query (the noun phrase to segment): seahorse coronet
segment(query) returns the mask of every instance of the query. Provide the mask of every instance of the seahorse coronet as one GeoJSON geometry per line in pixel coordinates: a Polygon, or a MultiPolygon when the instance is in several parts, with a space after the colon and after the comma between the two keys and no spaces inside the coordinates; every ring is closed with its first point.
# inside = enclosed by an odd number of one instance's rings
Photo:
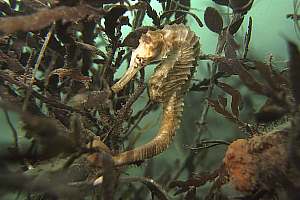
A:
{"type": "Polygon", "coordinates": [[[161,60],[156,68],[148,83],[149,98],[153,101],[161,103],[163,111],[160,127],[155,137],[147,143],[128,151],[122,152],[113,156],[113,160],[116,166],[131,164],[151,158],[159,154],[168,148],[172,141],[176,131],[180,126],[184,104],[183,99],[189,87],[197,62],[197,58],[200,53],[200,48],[199,37],[188,27],[182,24],[176,24],[172,25],[166,25],[163,29],[154,31],[149,31],[141,36],[139,46],[133,51],[129,67],[120,80],[112,86],[112,90],[116,92],[120,91],[135,75],[139,70],[154,60],[161,60]]]}

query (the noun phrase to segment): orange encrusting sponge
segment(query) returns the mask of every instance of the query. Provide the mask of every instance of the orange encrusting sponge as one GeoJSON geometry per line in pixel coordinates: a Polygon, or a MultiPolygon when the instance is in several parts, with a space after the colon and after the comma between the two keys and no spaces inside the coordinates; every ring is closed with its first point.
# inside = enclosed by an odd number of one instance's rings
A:
{"type": "Polygon", "coordinates": [[[239,139],[231,143],[228,148],[223,161],[231,182],[238,191],[243,192],[249,192],[253,191],[259,187],[273,187],[279,184],[275,180],[277,180],[275,176],[286,175],[288,170],[287,147],[287,134],[283,131],[277,131],[279,132],[257,135],[248,139],[239,139]]]}

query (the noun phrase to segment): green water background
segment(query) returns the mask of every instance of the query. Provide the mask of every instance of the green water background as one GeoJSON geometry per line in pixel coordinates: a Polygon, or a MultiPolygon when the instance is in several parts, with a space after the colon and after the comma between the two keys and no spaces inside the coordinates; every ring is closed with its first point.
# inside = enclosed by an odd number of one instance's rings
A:
{"type": "MultiPolygon", "coordinates": [[[[252,36],[249,51],[249,57],[263,61],[267,60],[270,53],[274,56],[272,65],[277,69],[281,69],[285,66],[288,59],[288,53],[285,38],[298,42],[292,20],[286,18],[286,14],[293,13],[293,0],[255,0],[251,10],[246,16],[242,26],[236,36],[237,39],[242,40],[247,29],[249,16],[253,17],[253,25],[252,36]]],[[[195,123],[200,117],[202,110],[204,93],[189,92],[185,100],[185,106],[182,126],[178,131],[173,143],[170,148],[152,160],[155,167],[155,175],[154,179],[160,177],[164,171],[168,166],[172,167],[176,159],[183,160],[187,156],[189,152],[183,145],[193,145],[194,140],[197,136],[195,123]]],[[[209,110],[207,121],[208,125],[208,130],[200,137],[210,139],[223,139],[231,142],[235,138],[246,137],[237,128],[236,126],[213,111],[209,110]]],[[[210,31],[204,25],[201,29],[192,17],[188,17],[188,24],[191,28],[200,38],[203,54],[214,54],[218,35],[210,31]]],[[[140,124],[134,132],[135,135],[140,131],[145,132],[137,143],[139,145],[144,143],[152,138],[158,129],[160,120],[160,111],[149,114],[140,124]]],[[[204,153],[199,152],[199,156],[203,156],[203,161],[200,166],[197,166],[197,171],[211,170],[219,166],[225,151],[225,147],[220,146],[209,150],[204,153]]],[[[0,153],[13,144],[12,132],[8,125],[4,116],[3,112],[0,112],[0,153]]],[[[217,7],[212,1],[192,0],[191,11],[197,15],[203,21],[204,10],[208,6],[217,7]]],[[[257,111],[263,102],[264,98],[250,91],[250,105],[244,105],[245,110],[250,110],[257,111]]],[[[18,115],[10,112],[9,114],[12,121],[19,134],[20,141],[25,140],[22,132],[18,115]]],[[[207,77],[206,62],[200,61],[195,78],[200,79],[207,77]]],[[[142,176],[147,163],[139,167],[130,167],[127,172],[131,175],[142,176]]],[[[143,96],[135,105],[135,111],[140,110],[147,101],[147,95],[145,92],[143,96]]],[[[249,91],[242,85],[233,77],[231,83],[244,94],[249,91]]],[[[157,12],[161,12],[162,8],[157,1],[152,0],[151,5],[157,12]]],[[[225,7],[219,7],[223,13],[225,24],[227,10],[225,7]]],[[[117,73],[117,77],[124,73],[126,66],[124,65],[117,73]]],[[[143,25],[150,25],[152,20],[148,18],[144,21],[143,25]]],[[[123,28],[123,35],[129,32],[130,28],[123,28]]],[[[150,67],[147,70],[148,77],[154,69],[150,67]]],[[[179,178],[184,180],[186,177],[186,171],[179,178]]],[[[246,118],[248,114],[242,115],[246,118]]]]}

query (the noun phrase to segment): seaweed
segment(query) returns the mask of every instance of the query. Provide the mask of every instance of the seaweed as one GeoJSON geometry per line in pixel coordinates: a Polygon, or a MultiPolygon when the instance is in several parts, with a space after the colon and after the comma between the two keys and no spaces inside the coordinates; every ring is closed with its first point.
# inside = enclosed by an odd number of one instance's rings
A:
{"type": "MultiPolygon", "coordinates": [[[[299,106],[300,101],[299,84],[299,4],[297,0],[292,1],[292,11],[285,14],[286,22],[294,25],[297,38],[294,40],[286,36],[288,59],[280,68],[271,54],[266,61],[256,58],[253,47],[257,18],[252,18],[251,14],[260,3],[252,0],[212,0],[209,6],[197,9],[193,0],[158,0],[161,11],[149,0],[134,1],[54,0],[0,1],[0,105],[3,115],[1,126],[8,125],[1,136],[0,171],[0,199],[11,195],[17,199],[163,199],[228,199],[232,198],[247,199],[299,199],[299,106]],[[201,51],[194,52],[193,64],[202,77],[195,75],[189,88],[184,88],[186,107],[183,116],[178,116],[182,127],[174,140],[175,145],[168,151],[177,156],[175,161],[167,152],[158,153],[162,156],[117,166],[113,158],[121,152],[132,149],[143,141],[139,139],[156,128],[155,124],[159,121],[160,102],[153,101],[145,91],[149,88],[147,70],[141,69],[126,86],[116,93],[111,88],[118,80],[116,72],[129,66],[132,54],[147,34],[162,31],[166,27],[176,27],[176,23],[199,35],[201,51]],[[208,31],[216,40],[214,53],[206,54],[206,39],[197,33],[199,29],[208,31]],[[260,108],[255,111],[251,106],[258,104],[255,98],[260,98],[260,108]],[[3,138],[4,135],[12,138],[8,148],[3,138]],[[225,130],[219,133],[211,133],[218,125],[225,130]],[[228,193],[224,192],[224,186],[231,186],[228,193]],[[142,170],[139,176],[131,170],[142,170]]],[[[167,56],[153,61],[149,65],[168,61],[167,56]]],[[[277,33],[269,33],[270,37],[277,33]]]]}

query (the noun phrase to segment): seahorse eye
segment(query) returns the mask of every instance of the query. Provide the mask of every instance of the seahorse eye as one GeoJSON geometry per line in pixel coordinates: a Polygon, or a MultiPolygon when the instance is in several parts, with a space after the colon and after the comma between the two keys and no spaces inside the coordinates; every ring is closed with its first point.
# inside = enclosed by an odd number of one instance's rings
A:
{"type": "Polygon", "coordinates": [[[137,65],[135,65],[136,68],[142,65],[143,67],[146,63],[146,62],[144,58],[138,56],[136,57],[137,61],[137,65]]]}

